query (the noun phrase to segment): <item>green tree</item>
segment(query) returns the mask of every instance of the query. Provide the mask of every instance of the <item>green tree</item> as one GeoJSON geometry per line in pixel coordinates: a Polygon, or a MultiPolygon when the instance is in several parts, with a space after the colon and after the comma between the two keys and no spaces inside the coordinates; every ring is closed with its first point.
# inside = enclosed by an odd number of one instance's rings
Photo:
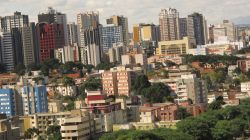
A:
{"type": "Polygon", "coordinates": [[[26,68],[24,64],[20,64],[16,65],[14,72],[15,73],[19,75],[20,76],[24,75],[25,73],[26,68]]]}
{"type": "Polygon", "coordinates": [[[211,103],[208,108],[211,110],[218,110],[222,108],[222,105],[226,104],[225,103],[222,96],[220,96],[216,98],[216,100],[211,103]]]}
{"type": "Polygon", "coordinates": [[[102,89],[101,79],[98,79],[96,78],[91,77],[87,79],[83,84],[86,90],[95,90],[102,89]]]}
{"type": "Polygon", "coordinates": [[[141,93],[143,89],[150,87],[151,85],[149,81],[147,76],[145,75],[141,75],[137,76],[135,80],[131,82],[133,82],[132,87],[133,91],[134,90],[137,95],[141,95],[143,93],[141,93]]]}
{"type": "Polygon", "coordinates": [[[186,119],[185,119],[180,122],[177,123],[177,129],[183,132],[193,136],[195,140],[211,140],[212,136],[211,133],[211,129],[210,131],[208,120],[203,119],[199,118],[190,117],[186,119]]]}
{"type": "Polygon", "coordinates": [[[92,73],[91,72],[94,67],[93,65],[90,65],[86,64],[88,65],[83,65],[83,66],[87,71],[88,73],[92,73]]]}
{"type": "Polygon", "coordinates": [[[77,66],[76,65],[74,62],[70,61],[68,62],[67,62],[63,65],[62,66],[63,72],[68,73],[73,73],[73,69],[77,66]]]}
{"type": "Polygon", "coordinates": [[[168,86],[167,86],[163,83],[156,83],[151,86],[147,88],[143,89],[141,95],[142,95],[147,98],[149,102],[154,103],[161,103],[167,101],[169,101],[167,100],[171,98],[167,98],[170,96],[170,90],[168,86]]]}
{"type": "Polygon", "coordinates": [[[220,120],[220,122],[219,120],[213,129],[212,127],[212,131],[213,139],[218,140],[229,140],[233,139],[233,136],[231,130],[231,125],[230,121],[224,120],[220,120]]]}
{"type": "Polygon", "coordinates": [[[6,71],[5,65],[2,63],[0,63],[0,73],[5,73],[6,71]]]}
{"type": "Polygon", "coordinates": [[[41,65],[36,63],[32,63],[28,65],[27,68],[28,71],[36,71],[41,69],[41,65]]]}
{"type": "Polygon", "coordinates": [[[98,70],[111,70],[109,69],[115,67],[115,63],[103,62],[99,64],[98,64],[95,69],[98,70]]]}
{"type": "Polygon", "coordinates": [[[177,114],[176,112],[177,115],[177,119],[182,120],[188,117],[193,116],[191,114],[187,112],[187,109],[183,107],[179,107],[177,110],[177,114]]]}
{"type": "Polygon", "coordinates": [[[35,138],[33,137],[39,136],[39,130],[38,129],[33,127],[34,128],[30,128],[25,131],[24,136],[24,137],[28,139],[35,138]]]}
{"type": "Polygon", "coordinates": [[[46,132],[47,136],[48,136],[48,140],[61,140],[62,138],[60,130],[61,127],[58,125],[52,125],[50,126],[49,126],[46,132]]]}

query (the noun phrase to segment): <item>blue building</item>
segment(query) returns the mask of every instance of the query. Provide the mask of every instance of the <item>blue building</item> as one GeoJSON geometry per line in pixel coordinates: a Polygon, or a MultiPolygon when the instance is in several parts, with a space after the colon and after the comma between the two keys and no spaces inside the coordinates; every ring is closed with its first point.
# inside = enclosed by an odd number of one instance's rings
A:
{"type": "Polygon", "coordinates": [[[0,89],[0,113],[5,114],[8,116],[12,116],[16,115],[15,108],[14,91],[11,89],[0,89]]]}
{"type": "Polygon", "coordinates": [[[118,43],[118,42],[122,43],[123,41],[123,39],[122,26],[118,26],[111,24],[110,24],[105,27],[100,27],[101,29],[100,28],[101,44],[102,48],[104,53],[107,53],[110,47],[111,48],[112,48],[114,43],[118,43]]]}
{"type": "Polygon", "coordinates": [[[48,102],[47,95],[46,86],[42,85],[37,85],[35,86],[24,86],[23,90],[22,88],[22,93],[23,111],[25,115],[27,115],[37,113],[43,113],[48,112],[48,102]]]}

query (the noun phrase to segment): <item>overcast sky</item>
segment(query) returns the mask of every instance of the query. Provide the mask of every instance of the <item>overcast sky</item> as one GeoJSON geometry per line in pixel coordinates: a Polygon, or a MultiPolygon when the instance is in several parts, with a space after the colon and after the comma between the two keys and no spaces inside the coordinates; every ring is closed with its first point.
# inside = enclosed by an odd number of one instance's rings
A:
{"type": "Polygon", "coordinates": [[[184,17],[194,12],[200,12],[205,16],[209,23],[218,23],[225,19],[234,19],[238,22],[242,21],[250,23],[250,0],[0,0],[0,16],[4,16],[8,15],[13,14],[14,11],[19,11],[25,14],[29,15],[30,21],[37,21],[37,16],[39,12],[45,12],[49,6],[54,7],[57,11],[62,12],[67,14],[68,20],[69,22],[76,21],[76,14],[82,12],[92,10],[99,11],[101,23],[105,25],[105,19],[112,15],[123,15],[129,18],[130,32],[132,25],[138,23],[153,23],[158,24],[158,15],[161,9],[170,7],[175,8],[179,11],[181,17],[184,17]]]}

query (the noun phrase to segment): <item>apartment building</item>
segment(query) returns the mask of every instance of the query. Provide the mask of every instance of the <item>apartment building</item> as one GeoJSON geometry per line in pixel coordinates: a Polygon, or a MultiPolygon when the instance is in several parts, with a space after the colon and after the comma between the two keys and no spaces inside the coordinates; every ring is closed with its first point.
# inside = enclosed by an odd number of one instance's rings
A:
{"type": "Polygon", "coordinates": [[[117,68],[119,69],[112,69],[109,71],[105,71],[107,72],[102,73],[102,80],[103,90],[104,94],[113,95],[119,95],[130,96],[131,88],[131,77],[133,77],[133,72],[131,71],[126,70],[125,68],[121,69],[117,68]]]}
{"type": "Polygon", "coordinates": [[[54,124],[61,125],[62,123],[63,118],[67,117],[71,115],[71,112],[60,112],[58,113],[40,113],[29,115],[31,118],[30,122],[31,126],[31,128],[34,127],[38,129],[40,134],[46,134],[46,132],[49,126],[52,125],[56,125],[54,124]]]}
{"type": "Polygon", "coordinates": [[[61,128],[62,140],[88,140],[94,135],[95,131],[95,123],[93,114],[91,114],[87,112],[83,112],[79,110],[75,111],[72,111],[72,115],[68,117],[63,118],[62,121],[61,128]]]}
{"type": "Polygon", "coordinates": [[[165,79],[155,80],[153,79],[149,81],[153,83],[157,83],[161,82],[164,83],[170,87],[172,92],[176,94],[177,96],[176,102],[179,104],[181,103],[185,103],[190,99],[192,100],[194,104],[204,103],[205,105],[207,102],[207,92],[208,94],[207,87],[205,81],[202,80],[196,77],[196,75],[186,73],[188,74],[179,74],[179,76],[175,77],[170,77],[169,79],[165,79]]]}

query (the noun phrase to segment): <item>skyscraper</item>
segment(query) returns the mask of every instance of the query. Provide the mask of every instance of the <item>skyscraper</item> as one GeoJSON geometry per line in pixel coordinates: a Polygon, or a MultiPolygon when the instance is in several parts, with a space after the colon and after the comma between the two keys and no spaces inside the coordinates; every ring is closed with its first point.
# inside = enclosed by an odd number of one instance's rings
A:
{"type": "Polygon", "coordinates": [[[36,45],[33,38],[35,37],[32,30],[33,30],[32,27],[24,27],[22,28],[21,29],[22,39],[22,43],[23,57],[23,61],[25,66],[27,67],[29,64],[34,63],[35,63],[35,51],[34,51],[36,46],[34,45],[36,45]]]}
{"type": "Polygon", "coordinates": [[[179,14],[177,10],[175,9],[170,8],[168,9],[162,9],[159,15],[159,21],[161,37],[161,41],[165,41],[176,40],[180,39],[179,28],[179,14]]]}
{"type": "Polygon", "coordinates": [[[80,34],[79,41],[78,39],[80,46],[80,54],[82,63],[96,65],[100,63],[102,55],[102,51],[100,43],[99,26],[99,13],[91,11],[92,12],[79,13],[77,16],[77,25],[79,26],[80,34]]]}
{"type": "Polygon", "coordinates": [[[78,40],[80,33],[79,28],[74,22],[72,23],[67,24],[68,41],[71,46],[72,45],[76,43],[79,45],[78,42],[79,44],[78,40]]]}
{"type": "Polygon", "coordinates": [[[23,27],[28,26],[29,22],[29,20],[28,15],[22,15],[21,12],[15,12],[14,15],[10,16],[7,16],[0,18],[1,22],[0,21],[1,25],[1,29],[4,31],[11,32],[11,29],[15,28],[19,28],[23,27]]]}
{"type": "Polygon", "coordinates": [[[196,13],[194,13],[190,15],[187,17],[193,19],[194,31],[194,35],[196,40],[196,44],[199,45],[205,45],[207,41],[207,24],[205,19],[202,14],[196,13]]]}
{"type": "Polygon", "coordinates": [[[113,44],[116,43],[122,43],[123,41],[122,26],[118,26],[110,24],[104,27],[101,27],[100,32],[101,30],[101,42],[102,48],[104,53],[108,53],[109,48],[112,48],[113,44]]]}
{"type": "Polygon", "coordinates": [[[66,46],[69,44],[68,40],[67,25],[67,19],[66,14],[61,13],[56,11],[56,10],[51,7],[48,7],[48,9],[47,13],[43,13],[38,15],[38,22],[40,23],[45,22],[50,24],[53,23],[62,24],[64,32],[64,42],[66,46]]]}
{"type": "Polygon", "coordinates": [[[123,43],[126,47],[129,43],[129,37],[128,22],[128,18],[123,16],[119,16],[113,15],[115,16],[112,16],[108,19],[106,20],[107,24],[112,24],[117,26],[121,26],[122,28],[123,39],[123,43]]]}
{"type": "Polygon", "coordinates": [[[2,63],[5,65],[5,69],[8,71],[10,71],[14,70],[15,66],[15,51],[13,41],[12,42],[13,38],[11,32],[0,32],[0,43],[2,59],[2,63]]]}
{"type": "Polygon", "coordinates": [[[28,15],[22,15],[21,12],[15,12],[14,15],[8,16],[7,16],[0,18],[1,22],[0,23],[1,23],[2,39],[3,39],[2,46],[3,46],[2,51],[2,55],[3,63],[5,64],[7,71],[10,71],[14,69],[17,64],[21,64],[23,63],[22,40],[21,33],[20,29],[23,27],[27,27],[29,24],[29,20],[28,15]]]}
{"type": "MultiPolygon", "coordinates": [[[[85,49],[87,50],[82,50],[80,51],[85,51],[85,52],[87,55],[81,57],[86,60],[87,64],[91,64],[95,66],[99,64],[101,61],[101,51],[100,36],[99,28],[93,29],[95,28],[89,28],[84,31],[84,39],[85,49]]],[[[80,53],[83,54],[85,53],[80,53]]]]}
{"type": "Polygon", "coordinates": [[[64,33],[63,26],[62,24],[52,23],[51,24],[47,23],[38,23],[36,27],[38,37],[40,56],[40,61],[42,62],[48,59],[53,58],[54,58],[54,49],[63,48],[64,46],[64,33]]]}
{"type": "Polygon", "coordinates": [[[180,26],[180,38],[183,39],[183,37],[188,37],[194,39],[194,24],[193,19],[188,17],[189,18],[180,18],[179,22],[180,26]]]}
{"type": "Polygon", "coordinates": [[[223,20],[223,23],[219,25],[221,26],[219,27],[225,28],[226,32],[226,37],[227,35],[228,40],[233,42],[236,41],[236,28],[233,22],[231,22],[228,20],[223,20]]]}

